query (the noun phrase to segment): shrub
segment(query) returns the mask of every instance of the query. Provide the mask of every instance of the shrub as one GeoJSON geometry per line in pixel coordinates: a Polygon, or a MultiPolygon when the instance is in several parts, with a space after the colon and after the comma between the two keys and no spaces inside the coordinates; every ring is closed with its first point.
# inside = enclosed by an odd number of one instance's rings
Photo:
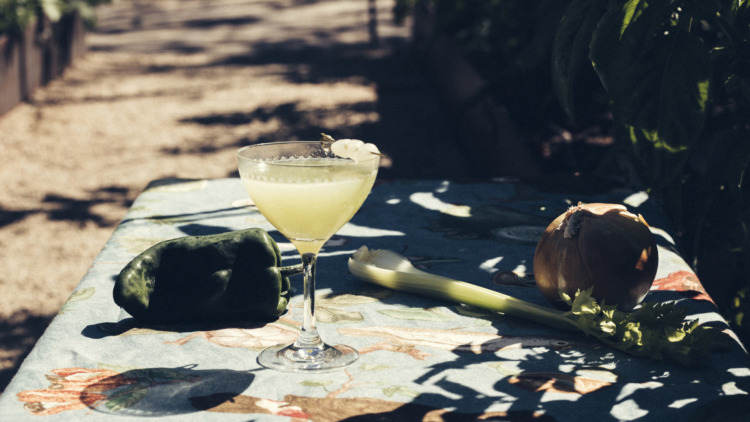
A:
{"type": "MultiPolygon", "coordinates": [[[[746,342],[750,339],[750,230],[750,185],[747,174],[750,169],[750,0],[545,0],[530,2],[523,0],[422,0],[436,15],[438,31],[449,36],[488,81],[488,89],[508,110],[520,129],[530,137],[540,136],[538,128],[558,127],[573,131],[595,124],[605,129],[615,142],[596,169],[584,168],[593,163],[578,161],[573,171],[593,171],[617,177],[637,189],[644,189],[667,210],[676,230],[679,250],[692,265],[726,317],[746,342]]],[[[396,15],[402,18],[417,0],[397,0],[396,15]]]]}

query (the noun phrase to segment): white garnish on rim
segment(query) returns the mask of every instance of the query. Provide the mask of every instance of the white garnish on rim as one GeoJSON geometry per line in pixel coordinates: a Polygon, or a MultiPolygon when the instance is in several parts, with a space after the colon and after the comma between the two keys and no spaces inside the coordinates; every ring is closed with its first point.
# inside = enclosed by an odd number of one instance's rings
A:
{"type": "Polygon", "coordinates": [[[331,152],[339,157],[351,159],[356,162],[372,158],[372,155],[383,156],[375,145],[370,143],[364,143],[363,141],[355,139],[342,139],[337,141],[332,137],[324,133],[321,133],[321,143],[324,149],[331,152]]]}
{"type": "Polygon", "coordinates": [[[372,158],[372,155],[381,155],[376,145],[369,143],[364,143],[363,141],[355,139],[342,139],[336,141],[331,144],[331,151],[339,157],[351,159],[355,161],[360,161],[372,158]]]}

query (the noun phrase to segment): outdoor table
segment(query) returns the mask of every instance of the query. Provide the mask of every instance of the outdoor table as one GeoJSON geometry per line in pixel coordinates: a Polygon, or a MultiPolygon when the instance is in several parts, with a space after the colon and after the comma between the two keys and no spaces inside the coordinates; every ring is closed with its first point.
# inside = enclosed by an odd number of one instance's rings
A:
{"type": "Polygon", "coordinates": [[[285,373],[263,368],[255,361],[260,348],[294,339],[301,320],[301,276],[292,277],[294,292],[289,312],[267,324],[151,326],[140,324],[114,303],[111,292],[118,273],[135,256],[158,241],[189,235],[213,234],[252,227],[265,228],[280,245],[285,265],[299,261],[297,252],[250,203],[239,178],[211,180],[158,180],[143,191],[0,398],[0,420],[79,420],[159,418],[165,420],[269,421],[298,420],[525,420],[573,421],[646,420],[706,420],[717,418],[746,396],[750,385],[749,359],[739,342],[694,368],[626,355],[580,333],[557,330],[530,321],[388,289],[359,280],[348,272],[347,260],[361,245],[400,252],[425,271],[491,288],[539,304],[547,304],[530,278],[536,241],[548,222],[576,202],[622,202],[649,222],[661,243],[657,279],[645,300],[678,301],[690,309],[689,317],[713,324],[725,324],[695,275],[671,245],[665,218],[645,194],[618,190],[590,195],[547,193],[512,180],[464,183],[443,180],[379,181],[357,215],[324,246],[318,262],[316,313],[318,331],[326,342],[352,345],[361,352],[360,359],[347,369],[321,374],[285,373]]]}

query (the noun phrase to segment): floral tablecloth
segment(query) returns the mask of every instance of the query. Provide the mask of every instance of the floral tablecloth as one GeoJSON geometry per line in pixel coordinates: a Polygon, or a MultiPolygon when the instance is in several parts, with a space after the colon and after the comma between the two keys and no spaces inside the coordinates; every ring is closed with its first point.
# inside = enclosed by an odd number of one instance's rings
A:
{"type": "Polygon", "coordinates": [[[527,321],[377,287],[356,279],[347,271],[347,260],[361,245],[398,251],[426,271],[495,289],[536,303],[545,304],[531,279],[534,245],[540,233],[553,218],[578,201],[619,202],[644,215],[661,241],[658,277],[646,300],[675,300],[690,308],[690,317],[714,324],[724,324],[697,277],[671,247],[663,216],[644,194],[618,191],[597,195],[565,195],[544,193],[512,181],[462,184],[448,181],[379,181],[359,213],[324,248],[319,259],[316,307],[319,333],[329,342],[353,345],[362,353],[360,359],[346,370],[314,375],[280,373],[260,367],[255,360],[260,348],[295,338],[301,316],[301,277],[291,279],[296,290],[288,313],[266,325],[226,324],[219,326],[142,326],[112,302],[113,281],[124,265],[147,247],[164,239],[257,227],[266,228],[281,246],[285,265],[300,260],[292,246],[251,206],[238,178],[214,180],[159,180],[145,189],[0,398],[0,420],[64,420],[135,419],[244,421],[421,420],[596,421],[623,420],[723,420],[749,408],[750,362],[741,344],[716,354],[697,368],[685,368],[672,363],[636,358],[617,352],[582,334],[558,331],[527,321]]]}

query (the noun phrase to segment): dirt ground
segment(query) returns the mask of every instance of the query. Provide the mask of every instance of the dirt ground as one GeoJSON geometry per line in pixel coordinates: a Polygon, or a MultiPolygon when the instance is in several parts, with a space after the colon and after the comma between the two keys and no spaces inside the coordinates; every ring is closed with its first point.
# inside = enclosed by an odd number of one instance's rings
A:
{"type": "Polygon", "coordinates": [[[471,177],[471,172],[454,140],[459,137],[418,65],[418,57],[409,47],[409,26],[393,25],[390,0],[118,0],[98,9],[98,26],[86,36],[90,51],[59,79],[37,91],[29,101],[0,116],[0,178],[4,187],[0,192],[0,374],[0,392],[4,389],[22,360],[89,267],[136,196],[152,180],[169,177],[216,178],[236,176],[234,152],[242,144],[281,139],[316,139],[322,131],[339,138],[354,137],[377,143],[391,158],[390,167],[381,170],[381,178],[471,177]]]}

